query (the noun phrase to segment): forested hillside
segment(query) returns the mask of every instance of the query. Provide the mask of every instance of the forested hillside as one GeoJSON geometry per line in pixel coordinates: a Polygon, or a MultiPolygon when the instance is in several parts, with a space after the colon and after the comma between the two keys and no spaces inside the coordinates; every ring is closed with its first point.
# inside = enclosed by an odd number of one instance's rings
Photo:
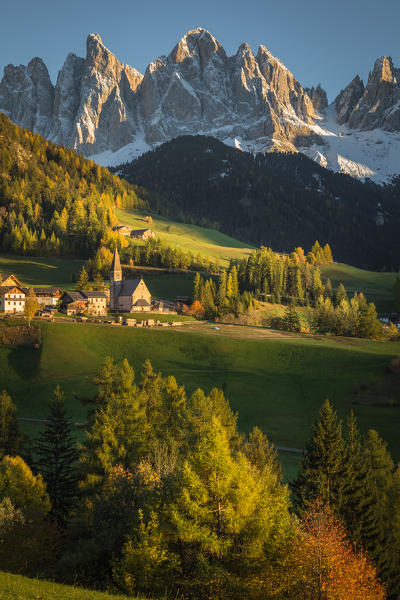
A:
{"type": "Polygon", "coordinates": [[[124,202],[133,207],[146,208],[148,201],[145,191],[124,181],[113,175],[109,171],[84,158],[72,150],[53,144],[42,137],[11,123],[4,115],[0,113],[0,249],[16,254],[76,256],[87,257],[95,251],[108,226],[118,223],[114,214],[114,207],[124,202]]]}
{"type": "Polygon", "coordinates": [[[400,243],[398,233],[400,222],[400,186],[381,187],[369,182],[363,183],[343,174],[336,174],[318,165],[303,155],[268,154],[255,156],[226,146],[214,138],[198,136],[184,136],[171,141],[127,164],[116,168],[116,172],[130,181],[157,192],[151,201],[154,209],[164,216],[213,227],[248,243],[273,247],[276,251],[289,251],[295,246],[310,247],[316,239],[326,240],[334,250],[337,260],[366,268],[389,269],[399,268],[400,243]]]}

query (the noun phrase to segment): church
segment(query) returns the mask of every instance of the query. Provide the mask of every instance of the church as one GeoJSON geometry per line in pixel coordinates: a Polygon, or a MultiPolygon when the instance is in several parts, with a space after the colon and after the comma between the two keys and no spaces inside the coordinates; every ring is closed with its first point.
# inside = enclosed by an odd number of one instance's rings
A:
{"type": "Polygon", "coordinates": [[[147,287],[142,278],[130,280],[122,280],[122,271],[119,254],[116,247],[111,265],[110,278],[110,310],[116,312],[149,312],[151,309],[151,295],[147,287]]]}

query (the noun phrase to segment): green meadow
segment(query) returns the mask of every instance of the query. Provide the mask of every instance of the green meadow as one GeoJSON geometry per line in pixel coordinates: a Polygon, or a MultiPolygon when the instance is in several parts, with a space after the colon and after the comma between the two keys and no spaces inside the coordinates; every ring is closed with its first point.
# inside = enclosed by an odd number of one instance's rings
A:
{"type": "Polygon", "coordinates": [[[173,247],[179,247],[185,250],[190,251],[195,255],[200,252],[205,258],[214,260],[219,259],[221,266],[228,266],[230,259],[241,259],[249,255],[253,249],[253,247],[212,229],[182,223],[174,222],[158,215],[152,215],[152,224],[147,223],[144,218],[147,213],[135,210],[121,209],[117,209],[116,213],[119,220],[120,224],[127,225],[135,229],[151,228],[159,237],[169,245],[173,247]]]}
{"type": "MultiPolygon", "coordinates": [[[[0,600],[124,600],[128,600],[125,596],[109,594],[76,587],[58,584],[48,581],[29,578],[4,572],[0,572],[0,600]]],[[[136,599],[131,597],[131,600],[143,600],[145,599],[136,597],[136,599]]]]}
{"type": "Polygon", "coordinates": [[[0,273],[13,273],[24,285],[37,287],[44,286],[57,286],[64,289],[69,289],[75,285],[72,281],[74,276],[78,275],[84,262],[83,260],[42,257],[28,257],[4,254],[0,254],[0,273]]]}
{"type": "Polygon", "coordinates": [[[394,296],[394,286],[397,273],[377,272],[364,270],[348,265],[340,263],[333,263],[335,264],[325,265],[320,267],[323,280],[330,279],[334,289],[342,282],[350,296],[355,292],[363,292],[367,299],[375,303],[378,311],[383,312],[389,312],[393,310],[394,296]]]}
{"type": "MultiPolygon", "coordinates": [[[[393,384],[396,375],[388,375],[387,366],[393,357],[400,354],[400,344],[353,339],[288,335],[277,338],[249,337],[250,328],[226,328],[221,325],[218,330],[211,328],[207,331],[200,325],[187,325],[175,330],[171,328],[141,329],[120,328],[103,325],[63,323],[42,323],[42,346],[39,351],[25,347],[10,348],[0,347],[0,389],[7,389],[18,406],[20,417],[40,419],[47,415],[47,404],[56,385],[60,384],[65,392],[69,412],[74,422],[82,422],[86,415],[80,399],[94,394],[93,378],[105,357],[109,355],[118,360],[127,357],[138,374],[144,361],[149,357],[156,369],[173,376],[191,392],[199,386],[208,392],[214,386],[223,389],[233,408],[239,415],[239,429],[246,431],[258,424],[276,445],[302,448],[310,434],[310,427],[323,400],[327,398],[333,401],[340,415],[344,418],[352,407],[363,431],[373,427],[387,440],[396,459],[400,459],[400,440],[398,434],[400,424],[399,381],[393,384]],[[389,382],[393,389],[393,398],[379,391],[389,382]],[[366,396],[353,395],[358,388],[371,390],[366,396]]],[[[33,433],[39,427],[33,423],[25,423],[27,430],[33,433]]]]}

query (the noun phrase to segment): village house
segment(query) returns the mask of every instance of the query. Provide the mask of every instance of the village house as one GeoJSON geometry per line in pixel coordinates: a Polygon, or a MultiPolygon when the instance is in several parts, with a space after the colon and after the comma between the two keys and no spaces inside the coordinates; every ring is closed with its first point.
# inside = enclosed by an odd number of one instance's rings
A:
{"type": "Polygon", "coordinates": [[[49,287],[45,288],[33,288],[36,296],[37,302],[40,308],[45,307],[56,307],[58,303],[62,296],[62,292],[59,288],[53,287],[49,287]]]}
{"type": "Polygon", "coordinates": [[[139,239],[146,240],[150,238],[155,238],[156,236],[155,232],[154,232],[150,229],[139,229],[137,230],[132,230],[130,233],[130,237],[134,239],[139,239]]]}
{"type": "Polygon", "coordinates": [[[116,226],[112,228],[112,231],[117,232],[122,235],[125,236],[130,236],[131,232],[131,228],[129,226],[119,225],[121,226],[116,226]]]}
{"type": "Polygon", "coordinates": [[[103,316],[107,315],[107,297],[104,292],[94,291],[69,291],[64,293],[61,299],[61,306],[60,311],[68,315],[76,315],[84,313],[94,316],[103,316]]]}
{"type": "Polygon", "coordinates": [[[25,306],[25,298],[27,291],[23,289],[21,284],[17,277],[12,274],[6,273],[0,273],[0,311],[7,313],[23,313],[25,306]]]}
{"type": "Polygon", "coordinates": [[[19,286],[13,285],[6,286],[2,285],[0,288],[0,311],[3,311],[5,313],[23,313],[25,306],[25,300],[26,294],[23,288],[19,286]]]}
{"type": "Polygon", "coordinates": [[[119,255],[116,247],[114,254],[110,274],[110,310],[121,312],[149,312],[151,309],[151,295],[147,287],[142,278],[130,280],[122,280],[122,270],[119,255]]]}

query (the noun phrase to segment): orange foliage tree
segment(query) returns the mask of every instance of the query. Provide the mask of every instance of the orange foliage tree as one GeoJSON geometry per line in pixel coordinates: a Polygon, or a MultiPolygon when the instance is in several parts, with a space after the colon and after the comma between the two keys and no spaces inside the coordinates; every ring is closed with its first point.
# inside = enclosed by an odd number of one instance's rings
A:
{"type": "Polygon", "coordinates": [[[299,534],[295,538],[289,552],[288,561],[286,565],[286,576],[287,598],[301,598],[305,600],[383,600],[386,596],[384,588],[378,579],[376,570],[363,551],[355,551],[348,539],[344,528],[328,507],[323,505],[322,500],[317,500],[310,508],[301,522],[299,534]]]}

